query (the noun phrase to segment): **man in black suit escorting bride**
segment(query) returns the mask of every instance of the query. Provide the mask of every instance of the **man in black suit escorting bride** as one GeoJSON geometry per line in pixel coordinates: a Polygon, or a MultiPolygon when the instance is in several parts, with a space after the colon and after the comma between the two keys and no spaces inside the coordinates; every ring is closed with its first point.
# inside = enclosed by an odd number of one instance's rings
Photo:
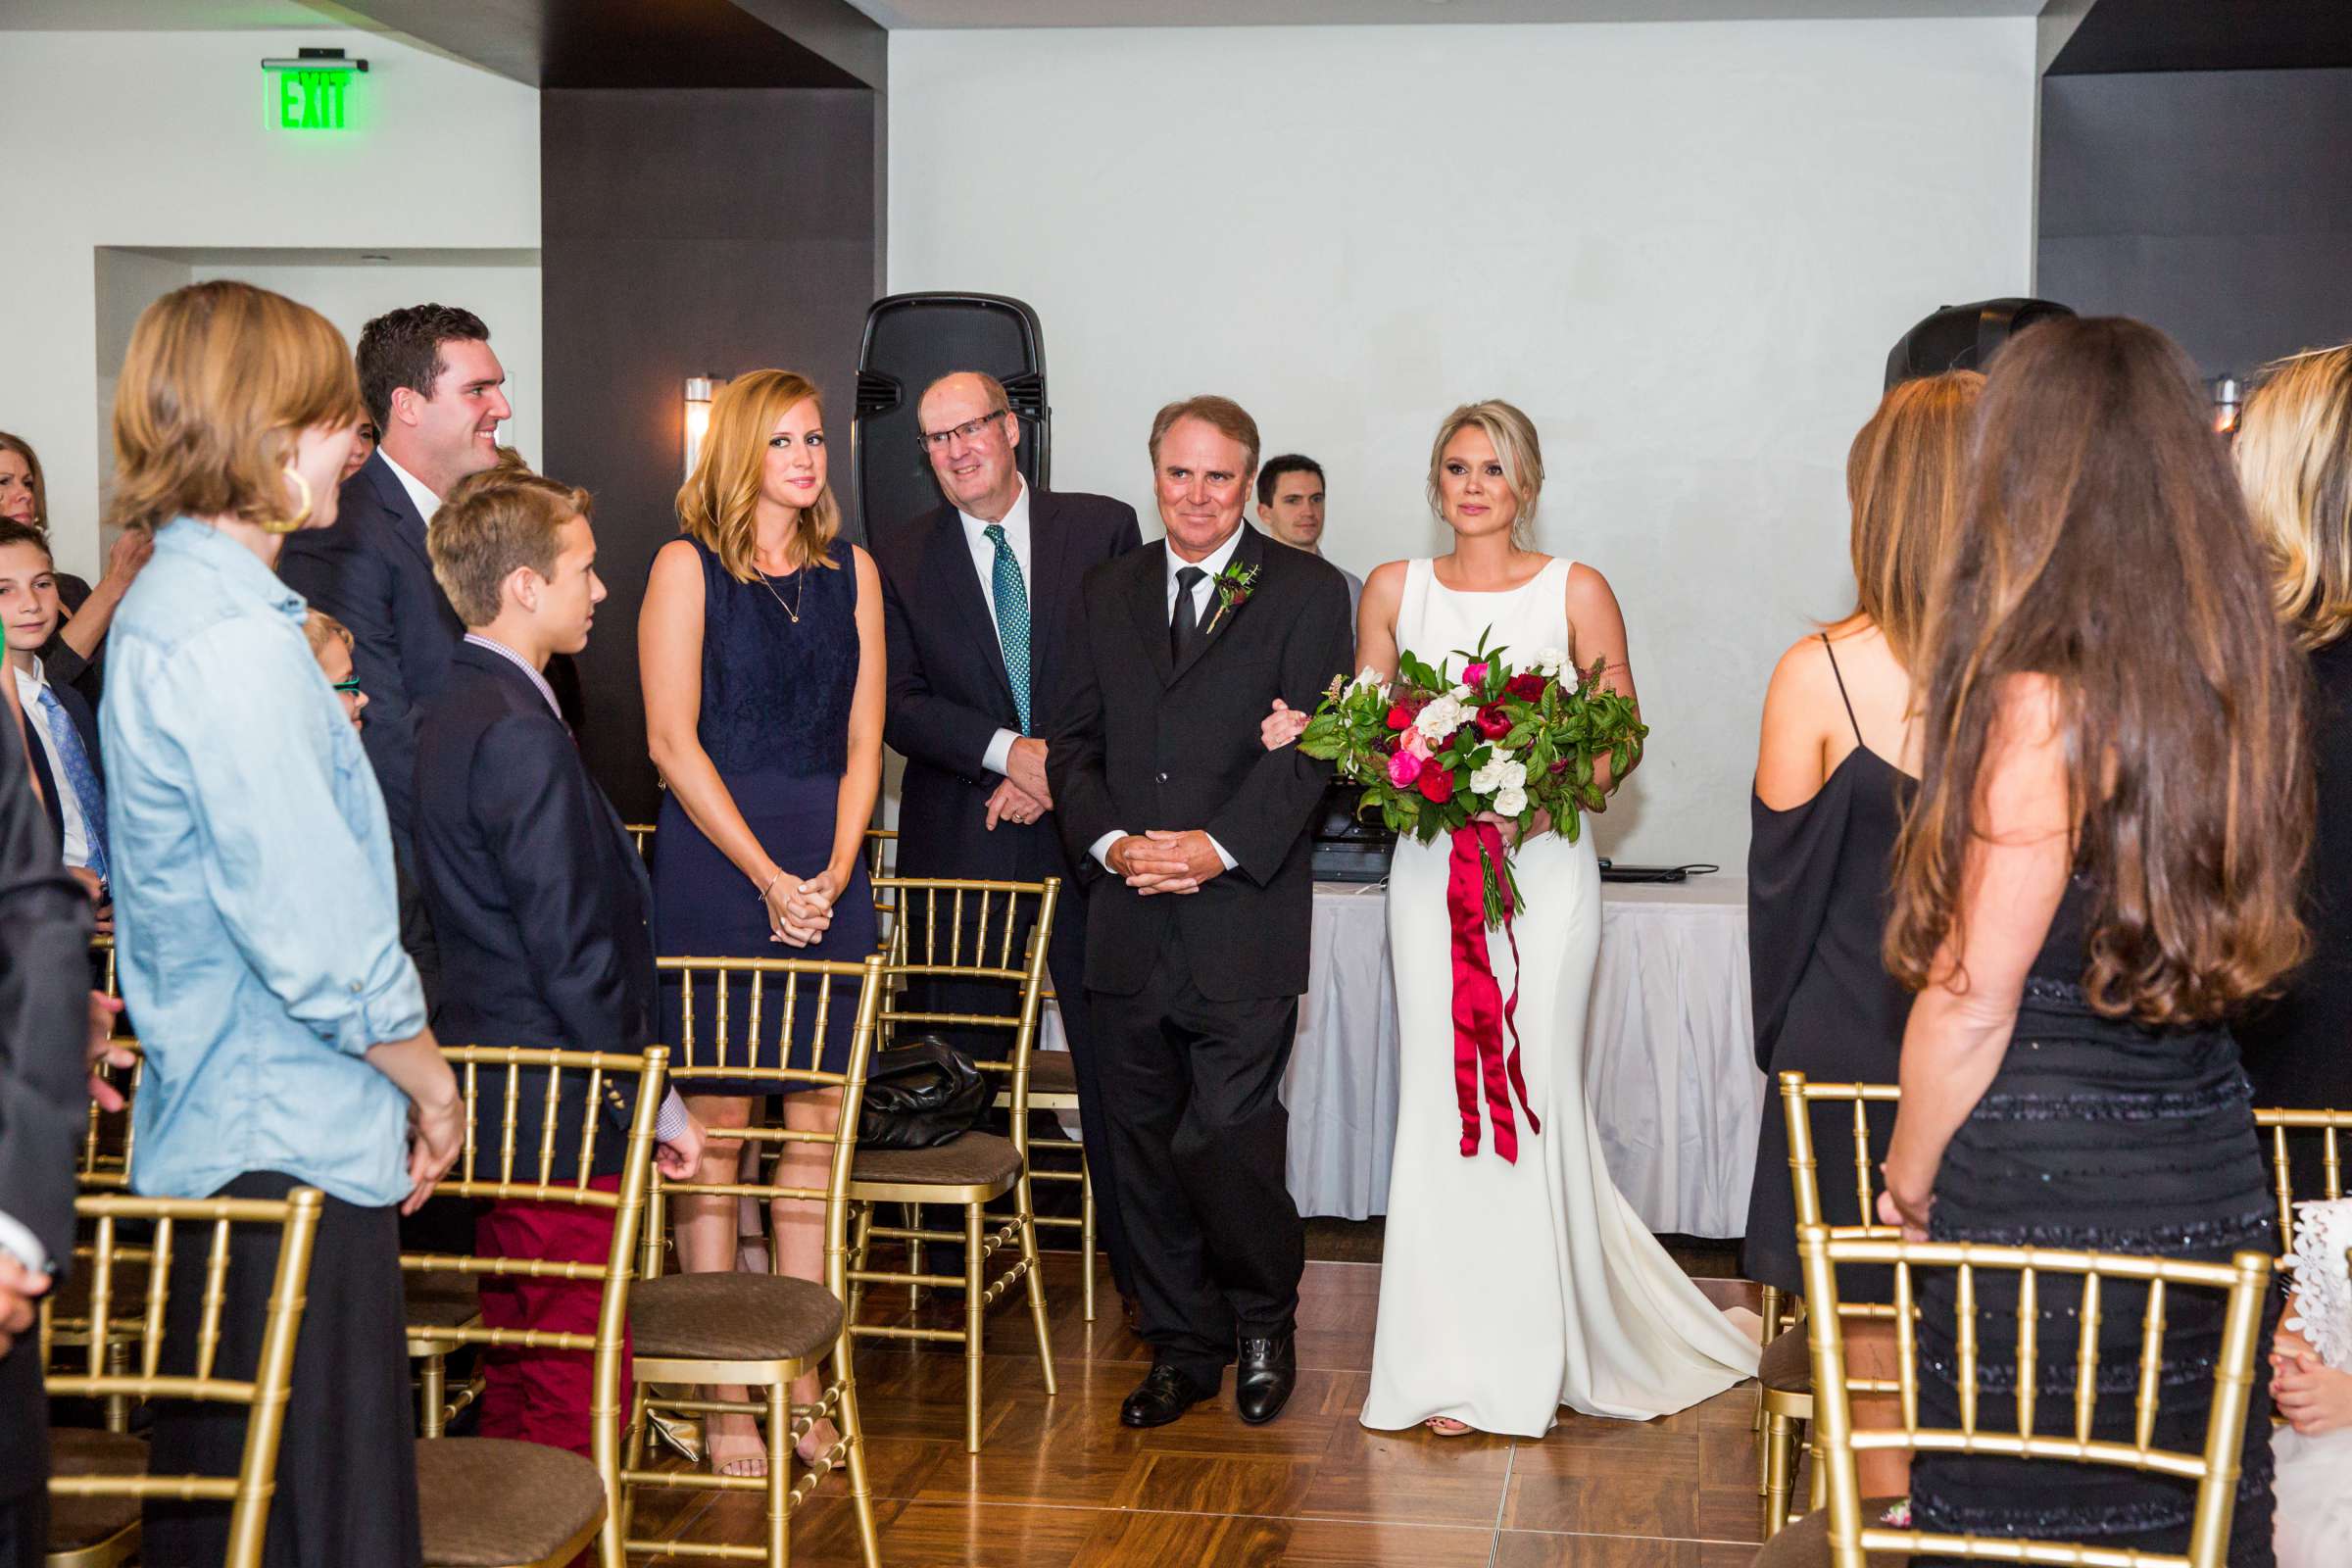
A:
{"type": "Polygon", "coordinates": [[[1295,1315],[1303,1260],[1303,1227],[1285,1184],[1287,1115],[1279,1095],[1307,975],[1312,892],[1307,837],[1331,772],[1294,748],[1266,751],[1257,726],[1275,698],[1309,710],[1353,654],[1346,585],[1338,570],[1305,553],[1271,547],[1242,520],[1260,452],[1255,422],[1230,399],[1200,396],[1160,410],[1150,439],[1157,506],[1168,538],[1090,570],[1046,763],[1063,842],[1089,884],[1086,968],[1127,1230],[1152,1369],[1120,1411],[1127,1426],[1160,1426],[1217,1393],[1225,1364],[1238,1358],[1235,1404],[1246,1422],[1271,1421],[1296,1383],[1295,1315]]]}

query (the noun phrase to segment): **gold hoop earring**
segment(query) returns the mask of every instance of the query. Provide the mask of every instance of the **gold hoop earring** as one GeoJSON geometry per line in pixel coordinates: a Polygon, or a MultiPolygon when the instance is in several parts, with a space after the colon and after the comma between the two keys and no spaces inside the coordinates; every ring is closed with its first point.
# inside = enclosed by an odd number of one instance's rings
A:
{"type": "Polygon", "coordinates": [[[298,512],[290,518],[264,521],[261,525],[265,531],[273,534],[288,534],[301,529],[312,515],[315,498],[311,485],[298,468],[288,467],[284,471],[291,480],[300,487],[302,498],[298,512]]]}

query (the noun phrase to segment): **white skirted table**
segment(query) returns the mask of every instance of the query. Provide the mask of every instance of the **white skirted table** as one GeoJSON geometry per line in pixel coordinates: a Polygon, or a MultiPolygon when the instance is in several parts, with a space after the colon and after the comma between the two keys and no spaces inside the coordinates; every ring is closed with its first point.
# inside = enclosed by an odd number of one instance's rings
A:
{"type": "MultiPolygon", "coordinates": [[[[1730,1239],[1742,1235],[1766,1082],[1754,1063],[1749,988],[1744,877],[1710,875],[1669,885],[1604,884],[1602,936],[1585,1048],[1585,1081],[1609,1168],[1620,1189],[1652,1231],[1730,1239]]],[[[1360,1218],[1385,1212],[1402,1057],[1388,953],[1384,887],[1318,883],[1315,892],[1311,975],[1284,1095],[1291,1114],[1288,1184],[1306,1214],[1360,1218]]],[[[1452,1084],[1450,1038],[1412,1042],[1410,1069],[1437,1073],[1452,1084]]]]}

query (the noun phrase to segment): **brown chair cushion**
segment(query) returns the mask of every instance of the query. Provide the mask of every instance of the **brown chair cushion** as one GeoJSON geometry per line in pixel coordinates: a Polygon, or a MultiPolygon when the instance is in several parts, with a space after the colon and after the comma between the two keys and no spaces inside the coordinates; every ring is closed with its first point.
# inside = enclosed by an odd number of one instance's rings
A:
{"type": "Polygon", "coordinates": [[[526,1442],[487,1439],[434,1439],[416,1443],[417,1478],[424,1563],[430,1568],[497,1568],[548,1559],[602,1518],[607,1503],[602,1480],[591,1461],[567,1451],[526,1442]]]}
{"type": "MultiPolygon", "coordinates": [[[[1826,1510],[1817,1510],[1798,1519],[1761,1546],[1753,1560],[1753,1568],[1830,1568],[1832,1557],[1828,1538],[1826,1510]]],[[[1873,1552],[1866,1557],[1870,1568],[1902,1568],[1913,1560],[1908,1553],[1873,1552]]],[[[1861,1516],[1866,1523],[1877,1522],[1897,1499],[1883,1497],[1862,1499],[1861,1516]]]]}
{"type": "Polygon", "coordinates": [[[1812,1373],[1806,1328],[1800,1326],[1786,1331],[1763,1348],[1756,1377],[1762,1386],[1778,1393],[1810,1394],[1812,1390],[1812,1373]]]}
{"type": "Polygon", "coordinates": [[[1032,1051],[1029,1090],[1032,1096],[1048,1095],[1074,1096],[1077,1092],[1074,1064],[1067,1051],[1032,1051]]]}
{"type": "MultiPolygon", "coordinates": [[[[47,1549],[52,1554],[85,1550],[105,1543],[139,1522],[141,1505],[136,1497],[52,1497],[47,1549]]],[[[103,1431],[73,1428],[51,1428],[52,1473],[62,1476],[139,1476],[147,1469],[147,1446],[138,1439],[103,1431]]]]}
{"type": "Polygon", "coordinates": [[[629,1295],[629,1320],[634,1354],[641,1357],[757,1361],[811,1358],[830,1348],[841,1333],[844,1314],[841,1302],[821,1284],[787,1276],[736,1273],[672,1274],[637,1284],[629,1295]]]}
{"type": "Polygon", "coordinates": [[[1020,1155],[1008,1139],[986,1133],[964,1132],[947,1144],[924,1150],[884,1150],[859,1148],[855,1154],[852,1182],[901,1185],[982,1186],[1010,1181],[1020,1170],[1020,1155]]]}
{"type": "Polygon", "coordinates": [[[457,1271],[433,1271],[405,1274],[406,1321],[412,1329],[419,1327],[455,1328],[471,1324],[480,1314],[480,1276],[457,1271]]]}

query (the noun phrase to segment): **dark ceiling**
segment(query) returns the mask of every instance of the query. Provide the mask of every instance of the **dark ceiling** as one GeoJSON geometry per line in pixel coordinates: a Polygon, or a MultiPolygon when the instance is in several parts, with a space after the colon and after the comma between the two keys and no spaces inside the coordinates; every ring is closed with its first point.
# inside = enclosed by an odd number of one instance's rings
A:
{"type": "Polygon", "coordinates": [[[881,86],[884,30],[842,0],[339,0],[336,7],[516,80],[544,88],[782,88],[881,86]]]}
{"type": "Polygon", "coordinates": [[[2352,0],[2096,0],[2049,68],[2048,75],[2156,72],[2335,69],[2352,67],[2352,0]]]}

